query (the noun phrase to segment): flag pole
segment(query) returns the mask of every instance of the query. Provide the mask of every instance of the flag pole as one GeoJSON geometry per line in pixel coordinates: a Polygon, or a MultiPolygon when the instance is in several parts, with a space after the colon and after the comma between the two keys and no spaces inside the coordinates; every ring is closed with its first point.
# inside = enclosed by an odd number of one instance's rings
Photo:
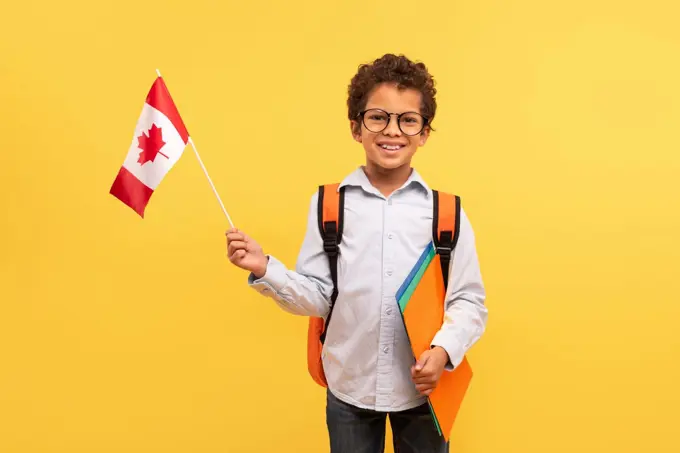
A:
{"type": "MultiPolygon", "coordinates": [[[[193,149],[199,163],[219,203],[223,212],[227,219],[231,227],[234,228],[234,225],[214,185],[202,161],[194,143],[191,137],[187,138],[189,143],[193,149]]],[[[159,78],[162,77],[160,71],[156,68],[156,72],[159,78]]]]}
{"type": "Polygon", "coordinates": [[[200,157],[193,141],[191,137],[189,137],[189,143],[193,149],[199,163],[218,201],[231,227],[234,228],[234,225],[224,205],[221,200],[217,191],[200,157]]]}

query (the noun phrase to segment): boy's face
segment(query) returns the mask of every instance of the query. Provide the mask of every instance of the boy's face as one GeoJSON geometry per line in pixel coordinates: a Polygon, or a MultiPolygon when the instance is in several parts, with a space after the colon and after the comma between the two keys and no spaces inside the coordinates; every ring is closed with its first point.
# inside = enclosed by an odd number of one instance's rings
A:
{"type": "Polygon", "coordinates": [[[384,124],[387,118],[384,113],[374,110],[365,115],[364,122],[361,118],[351,122],[351,126],[354,139],[361,143],[366,151],[367,165],[373,165],[386,170],[390,170],[402,167],[406,165],[410,166],[410,162],[418,147],[425,144],[429,134],[429,130],[426,126],[421,132],[414,135],[408,135],[421,129],[420,120],[417,115],[403,115],[401,121],[401,130],[397,121],[397,115],[406,112],[413,112],[420,113],[421,99],[422,95],[419,91],[412,89],[399,90],[395,84],[381,84],[370,94],[364,110],[377,109],[392,114],[386,127],[381,131],[377,132],[384,124]]]}

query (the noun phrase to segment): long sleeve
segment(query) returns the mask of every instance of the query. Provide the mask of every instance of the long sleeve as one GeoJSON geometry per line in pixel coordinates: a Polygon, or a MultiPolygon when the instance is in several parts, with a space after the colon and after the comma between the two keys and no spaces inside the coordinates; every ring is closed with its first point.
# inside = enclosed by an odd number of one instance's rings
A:
{"type": "Polygon", "coordinates": [[[449,281],[446,296],[446,307],[443,325],[432,341],[432,346],[440,346],[446,350],[450,360],[446,369],[450,370],[462,362],[464,355],[481,336],[485,330],[488,312],[484,302],[486,296],[479,265],[475,242],[475,237],[469,219],[461,208],[460,229],[459,239],[451,260],[449,274],[449,281]]]}
{"type": "Polygon", "coordinates": [[[317,207],[318,193],[314,193],[311,199],[305,236],[298,256],[295,270],[290,270],[280,261],[272,255],[268,255],[269,259],[265,275],[257,280],[252,273],[248,278],[248,284],[261,294],[272,299],[284,310],[293,314],[306,316],[325,317],[329,311],[331,294],[333,288],[328,258],[323,249],[323,243],[321,235],[318,229],[317,216],[317,207]]]}

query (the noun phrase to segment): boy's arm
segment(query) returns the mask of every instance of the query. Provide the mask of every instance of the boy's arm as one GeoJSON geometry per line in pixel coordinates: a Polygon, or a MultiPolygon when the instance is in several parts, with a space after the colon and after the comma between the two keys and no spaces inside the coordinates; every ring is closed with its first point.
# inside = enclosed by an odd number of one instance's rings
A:
{"type": "Polygon", "coordinates": [[[481,336],[485,329],[487,320],[487,309],[485,305],[485,292],[476,251],[475,238],[470,221],[461,207],[460,230],[458,242],[452,256],[449,273],[449,280],[445,300],[446,306],[444,320],[442,327],[431,342],[432,347],[439,346],[446,350],[450,360],[445,368],[450,370],[462,362],[464,355],[481,336]]]}
{"type": "Polygon", "coordinates": [[[261,278],[257,278],[251,273],[248,278],[249,285],[261,294],[272,299],[284,310],[293,314],[306,316],[325,317],[329,311],[331,294],[333,289],[328,259],[323,249],[323,242],[318,228],[317,217],[317,207],[318,193],[314,193],[311,200],[305,236],[299,253],[295,270],[290,270],[280,261],[272,255],[268,255],[268,262],[265,274],[261,278]]]}

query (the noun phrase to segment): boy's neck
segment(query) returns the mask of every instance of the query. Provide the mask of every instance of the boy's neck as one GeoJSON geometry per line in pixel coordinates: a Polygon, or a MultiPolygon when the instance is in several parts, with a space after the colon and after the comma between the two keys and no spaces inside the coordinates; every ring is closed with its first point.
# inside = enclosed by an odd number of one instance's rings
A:
{"type": "Polygon", "coordinates": [[[364,167],[364,171],[370,183],[381,193],[386,197],[405,184],[412,172],[412,168],[409,164],[393,169],[386,169],[373,165],[368,164],[364,167]]]}

